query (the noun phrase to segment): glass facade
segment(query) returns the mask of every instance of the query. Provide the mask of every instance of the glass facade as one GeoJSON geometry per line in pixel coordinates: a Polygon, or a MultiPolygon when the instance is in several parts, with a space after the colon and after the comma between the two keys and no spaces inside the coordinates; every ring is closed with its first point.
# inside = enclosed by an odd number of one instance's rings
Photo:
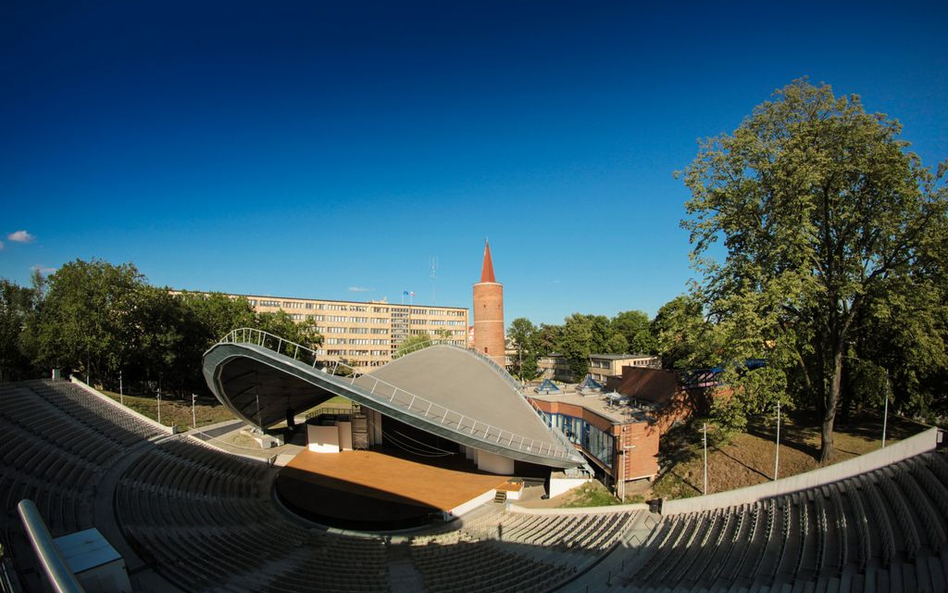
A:
{"type": "Polygon", "coordinates": [[[562,431],[572,443],[581,445],[586,451],[607,467],[612,467],[614,451],[614,437],[610,434],[585,421],[581,418],[560,414],[549,414],[548,416],[553,424],[562,431]]]}

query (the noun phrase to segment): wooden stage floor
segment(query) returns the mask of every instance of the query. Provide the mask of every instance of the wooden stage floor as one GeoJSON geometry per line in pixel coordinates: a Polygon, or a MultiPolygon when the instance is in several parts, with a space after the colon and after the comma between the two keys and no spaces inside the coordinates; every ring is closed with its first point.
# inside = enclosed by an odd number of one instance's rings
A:
{"type": "Polygon", "coordinates": [[[482,472],[461,455],[439,458],[410,458],[395,449],[379,448],[368,451],[345,451],[338,453],[315,453],[305,450],[298,455],[278,473],[276,487],[281,499],[294,510],[313,519],[343,527],[370,527],[376,523],[380,529],[424,523],[430,514],[450,510],[506,483],[507,477],[482,472]]]}

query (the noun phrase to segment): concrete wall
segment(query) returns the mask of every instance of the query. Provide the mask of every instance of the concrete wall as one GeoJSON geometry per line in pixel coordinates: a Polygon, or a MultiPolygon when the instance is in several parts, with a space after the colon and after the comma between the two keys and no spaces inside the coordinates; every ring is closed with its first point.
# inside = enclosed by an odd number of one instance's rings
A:
{"type": "Polygon", "coordinates": [[[74,376],[70,376],[70,381],[74,384],[80,387],[92,395],[126,413],[137,418],[142,421],[168,434],[173,434],[173,427],[163,425],[150,418],[119,403],[91,387],[74,376]]]}
{"type": "Polygon", "coordinates": [[[555,478],[551,477],[549,489],[549,497],[552,498],[569,491],[570,490],[590,481],[590,478],[555,478]]]}
{"type": "Polygon", "coordinates": [[[715,509],[755,502],[762,499],[815,487],[868,472],[934,449],[939,439],[939,430],[935,427],[904,440],[893,443],[884,448],[838,463],[809,472],[745,488],[698,497],[664,502],[662,511],[663,515],[671,515],[715,509]]]}
{"type": "Polygon", "coordinates": [[[514,460],[510,458],[479,450],[477,453],[477,464],[479,470],[501,475],[512,475],[514,472],[514,460]]]}
{"type": "Polygon", "coordinates": [[[339,453],[339,432],[337,426],[322,426],[307,424],[307,437],[308,449],[313,452],[326,453],[339,453]]]}
{"type": "Polygon", "coordinates": [[[509,510],[517,513],[535,515],[573,515],[596,514],[616,514],[631,511],[649,511],[649,505],[642,503],[631,504],[593,507],[567,508],[532,508],[511,504],[509,510]]]}
{"type": "Polygon", "coordinates": [[[492,489],[477,497],[448,511],[448,514],[453,516],[458,517],[487,503],[494,499],[497,490],[492,489]]]}
{"type": "Polygon", "coordinates": [[[352,450],[352,422],[344,421],[337,422],[339,449],[346,451],[352,450]]]}

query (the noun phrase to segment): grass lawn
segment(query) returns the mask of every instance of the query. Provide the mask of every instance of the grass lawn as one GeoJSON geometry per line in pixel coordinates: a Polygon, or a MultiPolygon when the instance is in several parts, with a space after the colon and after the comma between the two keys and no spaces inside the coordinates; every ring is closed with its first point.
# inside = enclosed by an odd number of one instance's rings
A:
{"type": "MultiPolygon", "coordinates": [[[[712,447],[709,427],[708,464],[708,486],[709,494],[762,483],[773,479],[775,455],[775,427],[759,423],[751,424],[746,432],[734,435],[726,442],[712,447]]],[[[693,423],[672,429],[661,441],[660,464],[663,470],[647,495],[650,498],[684,498],[700,495],[703,484],[703,456],[701,444],[700,424],[693,423]]],[[[820,445],[819,426],[814,412],[800,411],[784,415],[781,429],[780,462],[779,477],[787,477],[820,468],[818,460],[820,445]]],[[[846,460],[877,449],[881,446],[882,418],[870,415],[852,416],[848,426],[838,426],[834,436],[836,451],[833,463],[846,460]]],[[[905,419],[890,417],[887,430],[887,444],[918,433],[927,427],[905,419]]]]}
{"type": "Polygon", "coordinates": [[[564,496],[564,500],[559,508],[570,508],[617,505],[621,502],[607,490],[599,481],[593,480],[574,489],[564,496]]]}
{"type": "MultiPolygon", "coordinates": [[[[183,400],[161,399],[161,424],[168,426],[176,425],[181,431],[190,429],[192,424],[192,415],[191,404],[189,400],[183,400]]],[[[198,427],[236,418],[225,406],[218,403],[211,404],[199,403],[195,407],[195,413],[198,427]]],[[[147,397],[124,395],[124,402],[125,406],[150,418],[157,421],[158,401],[153,397],[147,397]]],[[[307,412],[315,411],[321,408],[347,408],[351,406],[351,402],[343,397],[336,396],[307,412]]],[[[120,401],[120,394],[110,391],[100,390],[100,392],[116,401],[120,401]]],[[[285,426],[285,421],[276,427],[285,426]]]]}
{"type": "MultiPolygon", "coordinates": [[[[181,400],[161,399],[161,423],[167,426],[177,425],[180,431],[190,429],[192,422],[191,401],[181,400]]],[[[203,426],[227,420],[235,419],[234,415],[225,407],[219,404],[206,404],[199,403],[194,407],[198,426],[203,426]]],[[[131,409],[157,421],[158,401],[153,397],[147,397],[124,395],[124,404],[131,409]]],[[[108,391],[99,390],[104,394],[116,401],[120,401],[120,394],[108,391]]]]}

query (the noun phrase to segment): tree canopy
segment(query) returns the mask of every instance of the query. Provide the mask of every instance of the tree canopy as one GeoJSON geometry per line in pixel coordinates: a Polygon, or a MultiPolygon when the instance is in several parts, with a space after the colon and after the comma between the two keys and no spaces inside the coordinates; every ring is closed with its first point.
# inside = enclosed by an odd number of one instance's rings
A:
{"type": "MultiPolygon", "coordinates": [[[[702,142],[697,157],[683,174],[691,194],[683,227],[690,231],[695,265],[701,277],[695,293],[725,337],[724,359],[735,361],[761,356],[786,375],[787,385],[816,406],[821,418],[821,460],[827,460],[833,455],[833,426],[842,398],[844,370],[869,352],[859,351],[859,337],[879,323],[889,331],[898,356],[944,358],[944,285],[947,196],[940,175],[926,168],[900,137],[900,123],[882,114],[867,114],[858,96],[835,97],[829,85],[812,85],[804,78],[777,91],[772,100],[759,105],[735,131],[702,142]]],[[[881,366],[896,368],[892,357],[881,366]]],[[[767,383],[783,384],[771,374],[767,383]]]]}
{"type": "Polygon", "coordinates": [[[78,260],[65,264],[46,279],[36,277],[30,289],[0,279],[0,372],[23,376],[47,373],[50,368],[60,368],[76,372],[100,384],[116,389],[120,373],[128,385],[135,381],[162,384],[163,390],[182,393],[205,389],[200,364],[203,353],[230,330],[240,327],[253,327],[266,330],[309,347],[314,347],[323,341],[312,322],[295,323],[285,312],[256,314],[247,300],[216,293],[173,293],[166,287],[154,287],[130,264],[114,265],[101,260],[78,260]]]}
{"type": "Polygon", "coordinates": [[[521,381],[534,379],[537,375],[538,328],[528,319],[520,317],[513,320],[508,328],[507,337],[512,341],[518,355],[513,359],[513,372],[521,381]]]}

